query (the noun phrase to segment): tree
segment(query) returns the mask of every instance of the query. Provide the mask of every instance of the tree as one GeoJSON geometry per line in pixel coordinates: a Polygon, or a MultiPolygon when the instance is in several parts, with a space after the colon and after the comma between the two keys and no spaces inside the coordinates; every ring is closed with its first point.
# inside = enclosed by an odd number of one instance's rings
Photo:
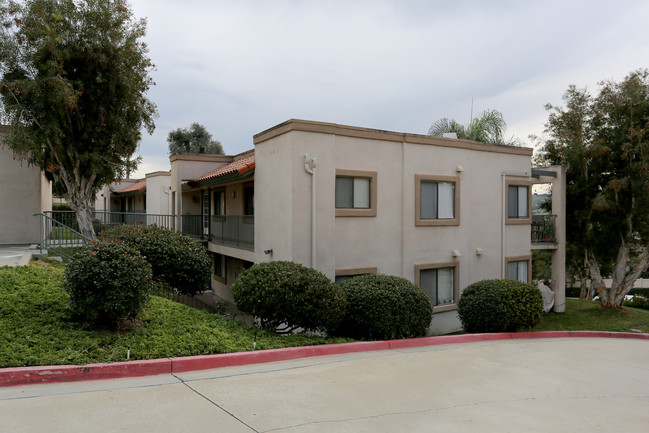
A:
{"type": "Polygon", "coordinates": [[[602,307],[619,308],[636,280],[649,266],[649,70],[638,70],[630,74],[621,82],[606,81],[601,83],[599,94],[593,98],[586,90],[571,85],[563,97],[565,108],[548,104],[546,108],[550,113],[545,129],[542,159],[553,164],[567,165],[567,228],[569,252],[577,263],[582,258],[590,274],[593,289],[597,291],[602,307]],[[612,277],[612,287],[607,290],[602,279],[604,275],[612,277]]]}
{"type": "Polygon", "coordinates": [[[443,136],[444,133],[457,133],[457,138],[494,144],[514,146],[512,145],[520,145],[519,140],[513,138],[505,139],[506,123],[501,113],[496,110],[486,110],[473,120],[466,126],[459,123],[452,119],[443,118],[432,124],[428,131],[428,135],[437,136],[443,136]]]}
{"type": "Polygon", "coordinates": [[[220,142],[212,139],[212,136],[203,125],[197,123],[193,123],[189,128],[179,128],[170,132],[167,139],[169,146],[169,151],[170,155],[186,153],[215,154],[220,155],[224,154],[223,148],[220,142]]]}
{"type": "Polygon", "coordinates": [[[6,119],[11,127],[4,144],[36,166],[53,171],[56,178],[64,184],[67,202],[76,213],[81,234],[94,240],[95,236],[92,224],[91,203],[100,187],[124,176],[125,171],[136,163],[131,157],[137,148],[143,126],[151,134],[154,128],[155,105],[147,99],[146,94],[153,82],[148,73],[154,66],[147,56],[148,48],[142,41],[146,28],[146,20],[135,20],[124,0],[26,0],[23,4],[10,0],[0,0],[0,18],[2,22],[0,33],[0,95],[6,119]]]}

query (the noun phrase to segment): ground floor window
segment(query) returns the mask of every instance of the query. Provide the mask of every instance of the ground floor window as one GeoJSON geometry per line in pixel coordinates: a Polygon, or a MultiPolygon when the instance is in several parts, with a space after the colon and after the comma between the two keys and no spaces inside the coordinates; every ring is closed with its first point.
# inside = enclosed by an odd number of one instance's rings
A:
{"type": "Polygon", "coordinates": [[[214,263],[214,274],[217,279],[225,283],[226,281],[226,257],[221,254],[215,253],[213,257],[214,263]]]}
{"type": "Polygon", "coordinates": [[[459,297],[458,272],[459,266],[457,262],[446,262],[444,263],[427,263],[415,265],[415,283],[426,292],[435,311],[443,311],[457,308],[457,302],[459,297]]]}
{"type": "Polygon", "coordinates": [[[506,277],[507,279],[520,281],[528,284],[531,280],[531,256],[520,256],[518,257],[513,257],[507,258],[506,263],[506,277]]]}

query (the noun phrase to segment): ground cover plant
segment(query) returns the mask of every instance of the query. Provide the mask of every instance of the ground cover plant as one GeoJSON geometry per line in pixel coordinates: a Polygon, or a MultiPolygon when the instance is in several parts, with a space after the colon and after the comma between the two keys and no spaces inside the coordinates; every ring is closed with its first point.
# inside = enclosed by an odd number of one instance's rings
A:
{"type": "Polygon", "coordinates": [[[59,263],[43,264],[38,262],[26,267],[0,267],[0,367],[73,364],[78,365],[101,362],[125,361],[130,346],[130,359],[151,359],[168,357],[251,351],[256,340],[256,350],[344,342],[350,340],[306,336],[301,334],[284,336],[246,326],[230,318],[196,310],[169,300],[153,296],[137,319],[126,323],[119,332],[108,330],[96,331],[71,319],[67,295],[62,288],[64,265],[59,263]]]}

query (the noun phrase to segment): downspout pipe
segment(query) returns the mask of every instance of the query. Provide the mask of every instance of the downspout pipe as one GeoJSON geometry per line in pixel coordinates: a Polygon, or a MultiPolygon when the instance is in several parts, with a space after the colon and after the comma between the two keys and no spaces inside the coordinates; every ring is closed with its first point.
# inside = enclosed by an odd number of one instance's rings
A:
{"type": "Polygon", "coordinates": [[[311,217],[312,215],[311,228],[312,228],[311,241],[312,250],[311,255],[311,268],[316,268],[317,261],[316,260],[316,236],[317,232],[316,219],[316,169],[317,161],[315,157],[311,157],[307,152],[305,155],[305,171],[312,176],[312,210],[311,217]]]}

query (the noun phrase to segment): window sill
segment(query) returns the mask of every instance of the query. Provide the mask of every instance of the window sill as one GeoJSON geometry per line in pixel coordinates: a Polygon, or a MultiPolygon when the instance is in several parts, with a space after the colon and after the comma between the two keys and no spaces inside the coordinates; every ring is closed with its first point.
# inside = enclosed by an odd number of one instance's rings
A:
{"type": "Polygon", "coordinates": [[[337,208],[335,214],[336,217],[377,217],[377,212],[375,208],[363,209],[346,209],[337,208]]]}
{"type": "Polygon", "coordinates": [[[433,313],[439,313],[444,312],[457,310],[457,303],[452,303],[454,304],[450,304],[435,306],[433,308],[433,313]]]}

